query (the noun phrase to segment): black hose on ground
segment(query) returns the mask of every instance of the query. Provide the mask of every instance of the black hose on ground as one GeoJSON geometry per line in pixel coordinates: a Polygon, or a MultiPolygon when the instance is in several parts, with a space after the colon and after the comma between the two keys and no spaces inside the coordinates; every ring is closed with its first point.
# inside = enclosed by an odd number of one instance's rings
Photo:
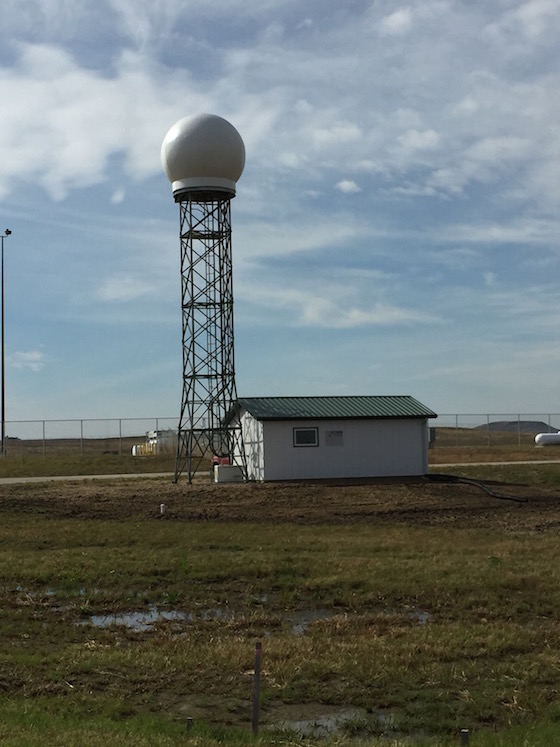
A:
{"type": "Polygon", "coordinates": [[[489,485],[483,481],[454,475],[431,473],[425,475],[426,479],[433,482],[448,483],[459,483],[471,485],[479,488],[492,497],[502,500],[507,500],[522,503],[528,502],[528,498],[507,495],[499,493],[489,487],[489,485]]]}

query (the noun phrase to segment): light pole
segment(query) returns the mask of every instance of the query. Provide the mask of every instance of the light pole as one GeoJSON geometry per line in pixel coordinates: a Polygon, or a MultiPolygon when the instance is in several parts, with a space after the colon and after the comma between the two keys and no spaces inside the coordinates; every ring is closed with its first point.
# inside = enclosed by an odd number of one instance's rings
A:
{"type": "Polygon", "coordinates": [[[1,277],[0,281],[1,289],[1,435],[0,457],[6,457],[5,438],[5,326],[4,321],[5,317],[4,308],[4,241],[7,236],[11,235],[12,231],[7,228],[1,238],[1,277]]]}

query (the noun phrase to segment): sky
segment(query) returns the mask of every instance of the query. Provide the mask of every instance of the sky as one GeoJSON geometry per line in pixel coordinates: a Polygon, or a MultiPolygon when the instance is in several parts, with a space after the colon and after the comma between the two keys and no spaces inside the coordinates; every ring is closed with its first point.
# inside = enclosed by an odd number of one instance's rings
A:
{"type": "Polygon", "coordinates": [[[159,156],[166,131],[180,118],[208,111],[230,120],[245,141],[246,163],[232,207],[237,392],[241,396],[406,394],[439,413],[559,413],[560,317],[558,282],[560,271],[560,6],[557,0],[129,0],[4,0],[0,38],[0,232],[13,231],[4,241],[6,417],[8,421],[77,418],[179,417],[182,383],[179,212],[159,156]]]}

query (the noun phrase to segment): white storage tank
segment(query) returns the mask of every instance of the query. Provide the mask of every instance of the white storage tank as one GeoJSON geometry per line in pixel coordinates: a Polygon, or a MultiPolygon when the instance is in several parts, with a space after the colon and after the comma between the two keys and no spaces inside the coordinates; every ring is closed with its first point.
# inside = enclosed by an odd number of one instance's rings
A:
{"type": "Polygon", "coordinates": [[[557,433],[540,433],[535,436],[535,445],[539,446],[560,445],[560,433],[556,432],[557,433]]]}

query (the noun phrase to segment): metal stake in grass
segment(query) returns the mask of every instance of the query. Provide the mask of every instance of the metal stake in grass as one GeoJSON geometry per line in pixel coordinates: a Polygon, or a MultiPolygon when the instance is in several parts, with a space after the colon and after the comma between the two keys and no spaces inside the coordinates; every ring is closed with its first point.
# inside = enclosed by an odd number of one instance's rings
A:
{"type": "Polygon", "coordinates": [[[254,679],[253,704],[253,708],[252,729],[255,736],[258,734],[259,724],[260,688],[261,663],[262,657],[262,646],[261,642],[257,642],[255,652],[254,679]]]}

